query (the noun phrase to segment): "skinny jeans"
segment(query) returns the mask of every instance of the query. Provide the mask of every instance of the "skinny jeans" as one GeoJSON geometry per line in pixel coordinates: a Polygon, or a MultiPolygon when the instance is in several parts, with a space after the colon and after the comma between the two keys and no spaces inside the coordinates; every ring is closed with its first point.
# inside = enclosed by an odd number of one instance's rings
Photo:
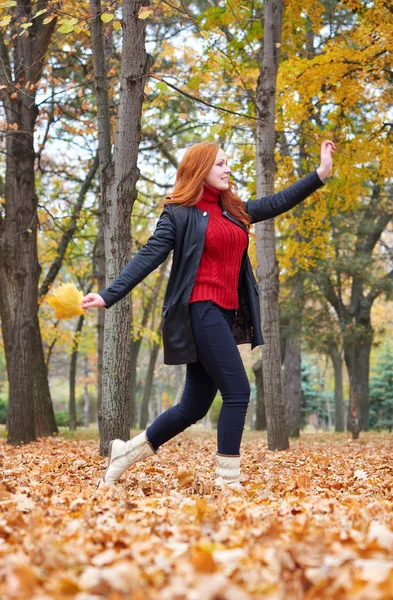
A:
{"type": "Polygon", "coordinates": [[[222,396],[222,404],[217,427],[217,445],[219,454],[238,456],[250,397],[250,387],[241,357],[232,333],[232,325],[235,311],[221,308],[210,300],[190,303],[189,308],[190,319],[197,353],[197,362],[187,364],[185,386],[180,402],[159,415],[147,429],[147,438],[155,450],[160,446],[205,416],[219,390],[222,396]]]}

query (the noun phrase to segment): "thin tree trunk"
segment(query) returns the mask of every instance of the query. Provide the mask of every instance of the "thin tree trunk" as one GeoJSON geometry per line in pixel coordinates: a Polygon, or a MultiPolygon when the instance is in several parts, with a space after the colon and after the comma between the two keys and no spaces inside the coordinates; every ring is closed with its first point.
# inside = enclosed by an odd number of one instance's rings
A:
{"type": "Polygon", "coordinates": [[[154,375],[154,371],[159,351],[159,345],[157,342],[153,342],[150,354],[150,358],[147,372],[146,379],[141,407],[140,426],[139,424],[141,430],[146,429],[148,423],[149,405],[153,385],[154,375]]]}
{"type": "MultiPolygon", "coordinates": [[[[123,4],[123,37],[120,82],[120,96],[114,154],[112,158],[108,86],[103,35],[103,23],[100,17],[101,0],[90,0],[90,6],[93,17],[92,28],[93,57],[97,104],[98,132],[106,266],[106,279],[108,284],[117,277],[129,259],[130,251],[130,221],[132,208],[136,197],[136,183],[139,176],[137,161],[140,139],[141,118],[144,86],[151,62],[145,50],[145,21],[138,18],[139,9],[149,3],[144,0],[126,0],[123,4]]],[[[130,353],[131,305],[129,295],[106,312],[104,334],[103,387],[102,405],[98,416],[100,433],[100,454],[106,456],[110,440],[117,438],[128,440],[130,421],[130,353]]]]}
{"type": "Polygon", "coordinates": [[[77,362],[79,350],[80,337],[84,322],[85,315],[81,315],[78,320],[78,321],[74,336],[70,364],[69,387],[70,385],[69,402],[69,429],[74,432],[77,428],[77,420],[76,401],[75,390],[76,382],[77,362]]]}
{"type": "Polygon", "coordinates": [[[343,389],[343,362],[341,354],[337,345],[332,341],[329,345],[329,354],[332,361],[334,373],[334,385],[335,407],[335,432],[343,432],[345,429],[345,423],[343,389]]]}
{"type": "Polygon", "coordinates": [[[49,386],[47,364],[45,360],[40,328],[37,313],[34,323],[34,352],[32,358],[34,372],[33,383],[33,397],[35,416],[35,432],[37,437],[42,437],[51,436],[59,431],[56,424],[54,410],[51,398],[49,386]]]}
{"type": "Polygon", "coordinates": [[[84,360],[84,407],[83,411],[84,425],[85,429],[89,427],[90,419],[90,396],[88,386],[89,368],[89,364],[88,357],[89,356],[85,355],[84,360]]]}
{"type": "MultiPolygon", "coordinates": [[[[137,365],[139,353],[143,339],[143,337],[139,337],[135,339],[132,337],[130,343],[131,359],[130,388],[131,388],[130,399],[130,427],[136,427],[137,423],[137,402],[136,398],[137,390],[137,365]]],[[[143,330],[146,327],[151,317],[154,313],[164,280],[167,269],[171,259],[169,256],[159,268],[158,275],[153,290],[144,307],[142,317],[140,321],[140,325],[143,330]]]]}
{"type": "Polygon", "coordinates": [[[256,383],[256,397],[255,410],[256,414],[255,423],[255,430],[266,430],[266,417],[265,410],[264,393],[263,376],[262,361],[260,360],[252,365],[256,383]]]}
{"type": "MultiPolygon", "coordinates": [[[[262,358],[268,440],[269,450],[285,450],[289,445],[286,423],[286,406],[282,390],[278,300],[279,284],[278,276],[279,272],[275,248],[274,220],[269,220],[256,225],[257,249],[261,295],[262,328],[265,340],[262,358]]],[[[276,139],[275,130],[275,112],[276,82],[280,50],[282,13],[282,0],[266,0],[264,7],[264,27],[263,52],[256,92],[257,117],[256,134],[257,162],[256,161],[257,197],[273,193],[275,168],[274,153],[276,139]]]]}
{"type": "Polygon", "coordinates": [[[299,340],[295,337],[289,337],[286,342],[286,346],[284,366],[283,384],[287,407],[287,414],[288,436],[296,438],[300,437],[301,418],[301,352],[299,340]]]}

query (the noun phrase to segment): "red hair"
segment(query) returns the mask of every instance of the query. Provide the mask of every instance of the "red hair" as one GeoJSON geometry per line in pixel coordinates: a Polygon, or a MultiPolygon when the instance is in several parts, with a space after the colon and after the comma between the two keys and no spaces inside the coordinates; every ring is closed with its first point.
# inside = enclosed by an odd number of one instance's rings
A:
{"type": "MultiPolygon", "coordinates": [[[[218,144],[214,142],[201,142],[191,146],[186,152],[181,161],[177,170],[175,186],[170,196],[166,196],[163,205],[174,203],[185,206],[195,206],[202,197],[203,193],[204,180],[213,166],[215,162],[217,154],[220,148],[218,144]]],[[[248,228],[250,227],[251,219],[244,209],[243,202],[233,190],[236,186],[233,182],[229,182],[229,189],[220,191],[220,201],[225,210],[248,228]]]]}

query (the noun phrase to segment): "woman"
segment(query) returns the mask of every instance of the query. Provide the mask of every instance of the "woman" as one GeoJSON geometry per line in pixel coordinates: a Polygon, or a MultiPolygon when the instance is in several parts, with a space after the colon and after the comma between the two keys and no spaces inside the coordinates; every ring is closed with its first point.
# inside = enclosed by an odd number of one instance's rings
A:
{"type": "Polygon", "coordinates": [[[154,454],[161,445],[206,415],[219,389],[223,400],[217,428],[216,487],[241,488],[240,461],[240,447],[251,388],[236,344],[251,343],[253,348],[263,343],[260,321],[259,292],[247,253],[250,224],[275,217],[291,209],[320,187],[331,171],[335,145],[329,140],[321,144],[321,164],[316,170],[281,192],[244,204],[233,191],[227,157],[215,142],[197,143],[187,150],[179,166],[172,195],[167,198],[155,231],[146,244],[134,257],[110,286],[99,294],[89,293],[84,297],[82,307],[86,310],[91,307],[110,307],[124,296],[165,260],[172,249],[173,261],[163,309],[164,364],[187,364],[185,388],[180,403],[166,410],[143,432],[127,442],[116,440],[110,443],[108,465],[100,484],[112,486],[131,465],[154,454]]]}

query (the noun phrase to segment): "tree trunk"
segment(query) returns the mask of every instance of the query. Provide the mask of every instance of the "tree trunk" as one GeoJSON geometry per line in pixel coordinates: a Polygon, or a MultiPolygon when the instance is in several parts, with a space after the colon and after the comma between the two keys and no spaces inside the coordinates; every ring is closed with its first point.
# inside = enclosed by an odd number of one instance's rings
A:
{"type": "MultiPolygon", "coordinates": [[[[35,440],[36,431],[39,435],[56,432],[47,379],[47,373],[39,331],[37,312],[38,308],[38,282],[40,271],[37,253],[37,212],[38,200],[35,192],[34,145],[34,130],[38,112],[35,100],[35,89],[45,63],[46,52],[56,24],[56,19],[44,26],[44,15],[34,19],[33,26],[21,36],[16,35],[5,42],[4,33],[0,32],[0,70],[1,98],[8,126],[6,140],[5,213],[0,207],[0,287],[1,291],[0,311],[6,356],[9,385],[8,444],[17,445],[35,440]],[[37,425],[34,417],[38,410],[37,425]],[[12,63],[9,55],[12,51],[12,63]],[[27,89],[26,82],[31,83],[27,89]],[[46,415],[49,406],[50,414],[46,415]]],[[[18,22],[30,21],[34,8],[31,1],[17,0],[18,22]]]]}
{"type": "Polygon", "coordinates": [[[300,340],[302,329],[302,320],[304,301],[304,287],[305,271],[299,270],[289,279],[288,284],[291,288],[291,295],[290,316],[288,324],[287,336],[285,348],[283,383],[284,396],[287,408],[287,418],[288,432],[289,436],[296,438],[300,436],[301,421],[301,400],[302,396],[301,381],[301,353],[300,340]]]}
{"type": "MultiPolygon", "coordinates": [[[[136,183],[139,176],[137,161],[140,139],[141,118],[144,86],[150,63],[145,47],[145,21],[138,18],[139,9],[148,4],[145,0],[126,0],[123,4],[123,37],[120,82],[120,96],[114,154],[112,158],[108,87],[103,36],[103,23],[100,18],[101,0],[89,0],[93,17],[92,28],[93,57],[97,104],[98,130],[106,269],[107,284],[117,277],[129,259],[130,249],[130,221],[132,208],[136,197],[136,183]]],[[[100,454],[106,456],[110,440],[117,438],[127,440],[129,436],[130,414],[130,353],[131,305],[129,296],[119,302],[106,313],[104,333],[103,386],[102,406],[98,416],[100,433],[100,454]]]]}
{"type": "MultiPolygon", "coordinates": [[[[282,391],[278,301],[279,283],[278,277],[279,272],[275,248],[274,220],[269,220],[256,225],[257,249],[261,295],[262,328],[265,340],[262,356],[263,373],[268,441],[269,450],[285,450],[289,445],[286,423],[286,407],[282,391]]],[[[264,7],[264,26],[263,53],[256,93],[257,122],[256,129],[256,147],[257,151],[256,170],[256,184],[258,197],[273,193],[275,164],[274,153],[276,137],[275,132],[275,112],[276,82],[279,58],[279,49],[281,37],[282,0],[266,0],[264,7]]]]}
{"type": "Polygon", "coordinates": [[[153,384],[155,367],[159,351],[159,343],[154,342],[151,349],[150,358],[146,378],[143,397],[141,407],[140,425],[140,429],[142,430],[146,429],[148,423],[149,405],[153,384]]]}
{"type": "Polygon", "coordinates": [[[256,399],[255,410],[256,414],[254,430],[266,430],[266,419],[265,408],[264,395],[263,376],[262,361],[260,360],[252,365],[256,383],[256,399]]]}
{"type": "MultiPolygon", "coordinates": [[[[137,366],[139,353],[143,339],[141,336],[136,339],[131,337],[130,347],[131,351],[131,375],[130,386],[131,390],[130,397],[130,427],[137,427],[137,401],[136,397],[138,388],[137,381],[137,366]]],[[[144,329],[147,325],[156,308],[164,280],[170,260],[169,256],[159,268],[158,275],[152,292],[145,305],[144,305],[142,317],[140,321],[141,328],[144,329]]]]}
{"type": "Polygon", "coordinates": [[[296,438],[300,437],[301,417],[301,399],[302,395],[301,386],[301,352],[299,340],[292,336],[287,339],[286,346],[284,366],[283,386],[287,405],[287,416],[288,436],[296,438]]]}
{"type": "Polygon", "coordinates": [[[84,427],[87,428],[89,427],[90,419],[90,396],[88,386],[89,368],[89,364],[88,357],[89,356],[85,355],[84,360],[84,406],[83,413],[84,427]]]}
{"type": "Polygon", "coordinates": [[[33,381],[33,399],[35,415],[35,432],[37,437],[42,437],[51,436],[59,431],[56,424],[54,410],[51,398],[48,379],[48,370],[43,347],[39,322],[37,313],[35,318],[34,327],[34,352],[32,358],[34,374],[33,381]]]}
{"type": "Polygon", "coordinates": [[[337,344],[331,342],[329,345],[329,354],[332,361],[334,373],[334,377],[335,415],[335,432],[343,432],[345,429],[345,422],[343,390],[343,364],[342,357],[337,344]]]}
{"type": "Polygon", "coordinates": [[[79,349],[80,337],[84,322],[85,315],[81,315],[78,320],[77,326],[75,332],[70,363],[70,367],[69,384],[70,388],[69,399],[69,429],[76,432],[77,426],[76,398],[75,393],[77,364],[79,349]]]}
{"type": "MultiPolygon", "coordinates": [[[[102,404],[102,383],[103,361],[103,348],[104,336],[105,310],[99,310],[97,317],[97,414],[100,413],[102,404]]],[[[105,254],[103,228],[102,203],[100,196],[98,215],[98,232],[96,250],[97,282],[98,290],[103,290],[105,287],[105,254]]]]}

